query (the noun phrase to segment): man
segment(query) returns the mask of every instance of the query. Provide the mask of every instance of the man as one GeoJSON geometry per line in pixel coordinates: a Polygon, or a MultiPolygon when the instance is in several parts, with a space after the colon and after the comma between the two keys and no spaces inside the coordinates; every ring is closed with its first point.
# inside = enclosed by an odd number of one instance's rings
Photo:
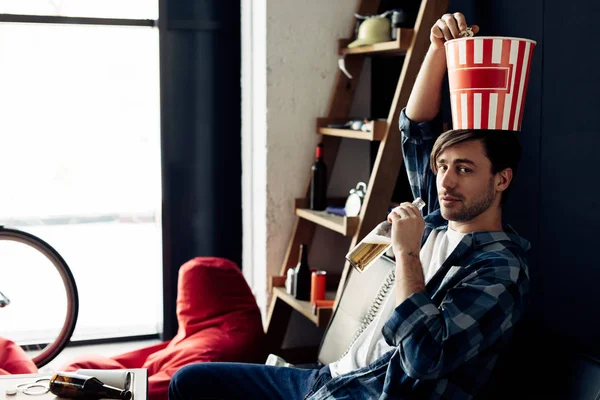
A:
{"type": "MultiPolygon", "coordinates": [[[[360,336],[342,359],[318,370],[226,363],[198,364],[185,367],[174,375],[168,393],[171,400],[232,398],[289,399],[471,399],[486,382],[499,354],[509,339],[513,326],[521,317],[528,286],[528,274],[523,255],[529,245],[502,222],[501,203],[506,197],[520,154],[518,141],[513,133],[501,131],[452,131],[444,133],[436,140],[433,132],[440,106],[441,88],[446,66],[444,42],[460,35],[467,27],[463,14],[445,14],[431,29],[431,44],[408,103],[400,118],[405,160],[414,195],[425,198],[431,212],[424,220],[418,209],[410,203],[403,203],[389,214],[388,219],[393,223],[392,234],[393,251],[396,259],[396,281],[378,316],[360,336]]],[[[473,25],[474,34],[480,29],[473,25]]]]}

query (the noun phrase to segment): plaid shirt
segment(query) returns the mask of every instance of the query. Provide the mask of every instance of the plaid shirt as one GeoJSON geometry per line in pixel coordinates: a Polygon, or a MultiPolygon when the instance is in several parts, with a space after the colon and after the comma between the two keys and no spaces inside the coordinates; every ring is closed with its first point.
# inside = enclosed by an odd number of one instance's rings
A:
{"type": "MultiPolygon", "coordinates": [[[[502,232],[474,232],[466,235],[426,286],[425,292],[414,293],[396,308],[382,330],[386,342],[395,348],[368,366],[333,378],[311,396],[311,400],[332,399],[471,399],[488,379],[500,353],[509,341],[513,326],[522,316],[528,290],[529,278],[525,258],[529,243],[514,232],[507,224],[502,232]]],[[[427,204],[438,204],[435,195],[435,178],[429,168],[429,153],[436,135],[431,134],[431,123],[416,124],[408,120],[403,110],[399,124],[403,133],[403,152],[414,194],[429,200],[427,204]]],[[[432,231],[447,229],[447,221],[443,219],[439,211],[430,209],[426,221],[423,243],[432,231]]]]}
{"type": "Polygon", "coordinates": [[[439,114],[434,120],[420,123],[415,123],[407,118],[403,108],[400,117],[400,130],[402,133],[402,147],[403,159],[407,173],[408,178],[414,198],[421,197],[426,203],[426,210],[422,213],[426,215],[440,208],[437,194],[436,177],[430,167],[430,155],[435,141],[441,132],[442,128],[442,120],[439,114]]]}

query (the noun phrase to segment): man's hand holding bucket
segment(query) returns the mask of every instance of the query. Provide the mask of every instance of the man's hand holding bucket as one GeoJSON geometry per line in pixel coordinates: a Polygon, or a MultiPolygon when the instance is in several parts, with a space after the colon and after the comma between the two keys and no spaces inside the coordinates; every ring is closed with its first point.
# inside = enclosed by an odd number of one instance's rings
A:
{"type": "Polygon", "coordinates": [[[441,103],[441,89],[446,68],[446,52],[444,43],[449,40],[464,37],[466,32],[476,34],[480,30],[478,25],[473,25],[469,27],[463,14],[459,12],[444,14],[432,27],[430,33],[430,47],[423,63],[406,108],[406,115],[412,120],[416,122],[432,120],[438,114],[441,103]]]}
{"type": "Polygon", "coordinates": [[[464,37],[466,32],[472,32],[473,35],[479,33],[479,26],[475,25],[469,27],[463,14],[459,12],[456,12],[452,14],[448,13],[443,15],[435,24],[431,29],[430,40],[433,47],[444,52],[444,45],[445,41],[454,39],[464,37]]]}

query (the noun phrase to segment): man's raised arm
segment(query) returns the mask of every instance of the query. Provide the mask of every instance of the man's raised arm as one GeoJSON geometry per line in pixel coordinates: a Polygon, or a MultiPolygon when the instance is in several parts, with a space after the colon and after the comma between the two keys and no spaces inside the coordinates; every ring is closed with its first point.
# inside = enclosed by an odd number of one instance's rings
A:
{"type": "MultiPolygon", "coordinates": [[[[405,111],[408,118],[415,122],[431,121],[436,117],[440,110],[441,98],[441,89],[446,69],[446,58],[444,45],[445,41],[461,37],[460,32],[465,31],[467,27],[464,15],[460,13],[444,14],[431,29],[430,38],[431,43],[412,90],[405,111]]],[[[480,30],[476,24],[471,27],[475,34],[480,30]]]]}

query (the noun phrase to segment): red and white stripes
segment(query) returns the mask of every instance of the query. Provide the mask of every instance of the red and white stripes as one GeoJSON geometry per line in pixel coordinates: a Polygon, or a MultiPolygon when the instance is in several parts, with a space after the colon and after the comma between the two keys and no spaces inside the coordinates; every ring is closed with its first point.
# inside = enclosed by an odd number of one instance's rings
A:
{"type": "Polygon", "coordinates": [[[496,37],[474,37],[452,40],[445,43],[448,69],[453,125],[453,129],[487,129],[520,130],[531,63],[535,41],[524,39],[496,37]]]}

